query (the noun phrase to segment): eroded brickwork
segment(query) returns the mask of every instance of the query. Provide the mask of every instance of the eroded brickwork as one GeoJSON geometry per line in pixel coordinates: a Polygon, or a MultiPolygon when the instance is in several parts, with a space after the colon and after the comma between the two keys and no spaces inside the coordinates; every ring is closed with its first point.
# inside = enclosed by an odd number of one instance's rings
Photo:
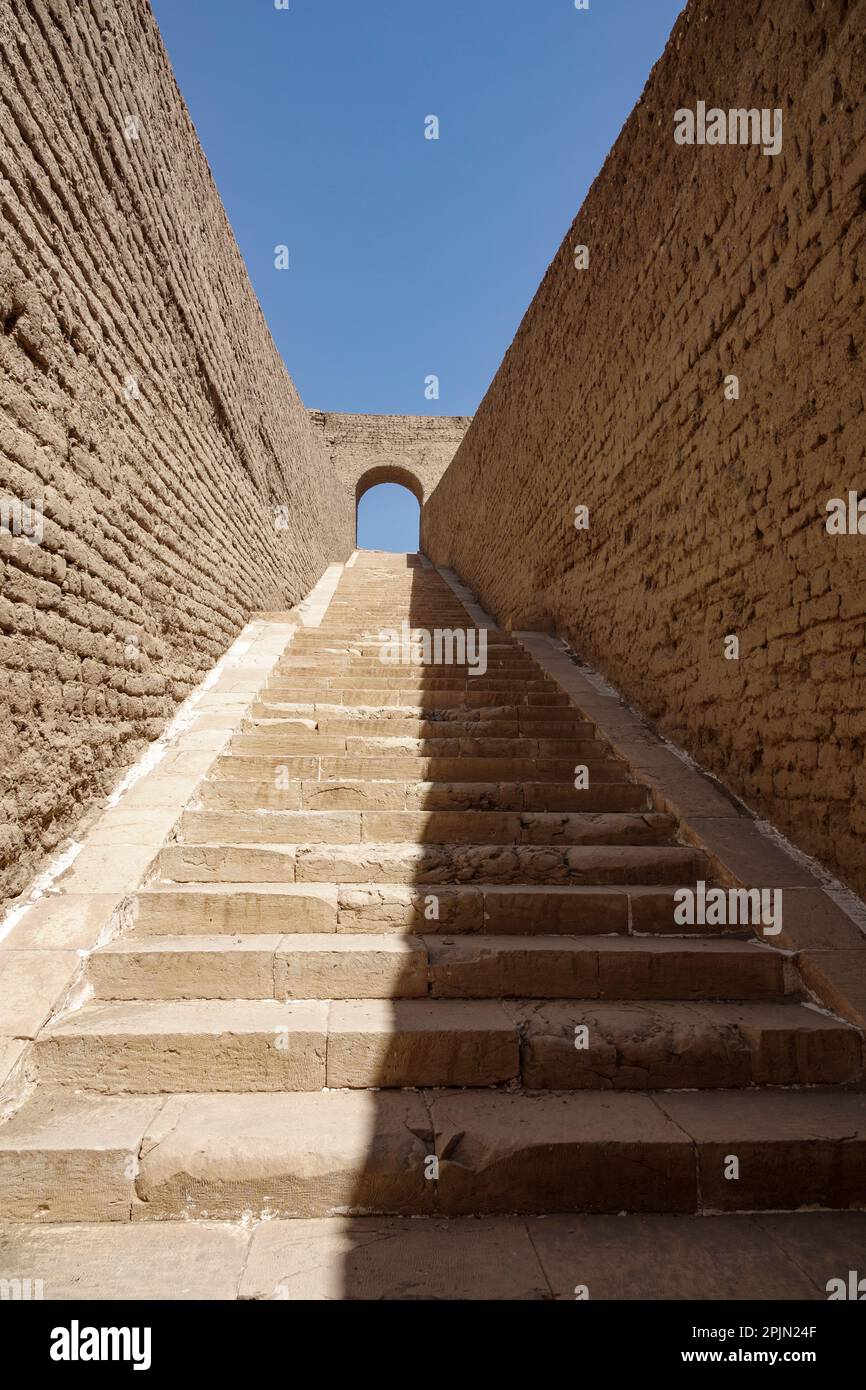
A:
{"type": "Polygon", "coordinates": [[[328,563],[345,557],[350,547],[346,521],[321,483],[328,461],[269,334],[147,4],[119,0],[4,0],[0,17],[3,92],[0,101],[0,497],[7,500],[7,529],[0,532],[0,896],[21,890],[38,860],[77,824],[81,811],[163,726],[180,700],[224,651],[254,609],[283,609],[310,589],[328,563]],[[15,504],[45,499],[41,543],[15,536],[15,504]]]}
{"type": "Polygon", "coordinates": [[[451,461],[464,436],[472,417],[450,417],[377,415],[310,411],[310,418],[322,438],[330,460],[330,476],[334,483],[333,506],[339,506],[345,529],[340,538],[350,546],[354,546],[356,502],[371,487],[384,482],[396,482],[408,487],[422,504],[428,498],[451,461]]]}
{"type": "Polygon", "coordinates": [[[552,625],[705,765],[857,888],[866,889],[866,708],[866,536],[827,534],[825,503],[864,487],[864,270],[866,266],[866,128],[863,0],[692,0],[548,272],[451,467],[424,509],[421,540],[433,559],[453,565],[491,610],[515,627],[552,625]],[[783,149],[772,157],[753,147],[676,145],[673,112],[700,102],[724,108],[782,109],[783,149]],[[725,636],[739,636],[740,660],[725,660],[725,636]],[[739,400],[725,400],[724,378],[739,377],[739,400]],[[589,529],[574,529],[577,505],[589,507],[589,529]],[[576,268],[574,247],[589,247],[589,269],[576,268]]]}

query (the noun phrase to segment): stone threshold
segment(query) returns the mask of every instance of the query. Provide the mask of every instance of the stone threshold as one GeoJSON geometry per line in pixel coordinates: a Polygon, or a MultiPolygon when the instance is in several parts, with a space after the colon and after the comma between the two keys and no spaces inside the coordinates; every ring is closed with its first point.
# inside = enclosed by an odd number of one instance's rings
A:
{"type": "Polygon", "coordinates": [[[804,1212],[789,1214],[673,1216],[668,1215],[414,1218],[346,1217],[263,1221],[245,1224],[193,1221],[51,1225],[8,1222],[0,1225],[0,1280],[21,1280],[22,1290],[48,1301],[110,1300],[307,1301],[372,1300],[604,1301],[609,1300],[767,1300],[823,1301],[861,1265],[866,1232],[866,1212],[804,1212]]]}
{"type": "MultiPolygon", "coordinates": [[[[866,903],[837,883],[688,756],[662,737],[598,672],[572,654],[563,640],[546,632],[515,630],[510,634],[560,686],[622,761],[628,764],[635,779],[649,789],[655,810],[677,816],[682,840],[707,852],[715,879],[725,887],[782,889],[782,931],[767,942],[790,952],[804,987],[814,1001],[860,1028],[866,1028],[866,903]]],[[[452,570],[436,567],[478,626],[499,631],[497,623],[477,604],[475,597],[452,570]]]]}
{"type": "Polygon", "coordinates": [[[27,1089],[27,1057],[31,1043],[48,1020],[82,1002],[87,993],[81,983],[86,956],[124,929],[126,900],[145,880],[156,855],[172,835],[181,814],[208,771],[239,730],[289,644],[301,628],[319,628],[345,566],[330,565],[310,592],[295,608],[282,613],[254,613],[231,647],[181,706],[164,732],[122,777],[103,809],[92,813],[80,838],[61,854],[10,909],[0,924],[0,1113],[16,1106],[27,1089]]]}

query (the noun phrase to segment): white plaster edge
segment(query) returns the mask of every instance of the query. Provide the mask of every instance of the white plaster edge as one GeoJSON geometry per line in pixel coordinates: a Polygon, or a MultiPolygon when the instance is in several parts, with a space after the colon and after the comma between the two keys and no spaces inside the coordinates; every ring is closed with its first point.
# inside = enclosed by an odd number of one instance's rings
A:
{"type": "Polygon", "coordinates": [[[438,565],[432,566],[461,602],[478,627],[492,631],[498,632],[502,631],[495,619],[478,604],[474,595],[462,582],[454,571],[438,565]]]}
{"type": "Polygon", "coordinates": [[[346,565],[341,562],[328,566],[315,586],[299,604],[295,605],[293,611],[301,618],[301,625],[305,628],[318,628],[329,606],[346,565]]]}

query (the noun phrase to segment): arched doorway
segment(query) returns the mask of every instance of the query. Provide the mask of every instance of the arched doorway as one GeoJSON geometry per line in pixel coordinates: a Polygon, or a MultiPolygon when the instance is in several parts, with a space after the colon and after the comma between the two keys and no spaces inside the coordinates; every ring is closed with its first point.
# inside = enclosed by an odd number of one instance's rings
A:
{"type": "Polygon", "coordinates": [[[355,543],[357,548],[398,552],[415,552],[419,549],[420,509],[424,499],[424,489],[419,479],[407,469],[394,465],[382,465],[367,470],[358,481],[356,488],[356,516],[355,543]]]}

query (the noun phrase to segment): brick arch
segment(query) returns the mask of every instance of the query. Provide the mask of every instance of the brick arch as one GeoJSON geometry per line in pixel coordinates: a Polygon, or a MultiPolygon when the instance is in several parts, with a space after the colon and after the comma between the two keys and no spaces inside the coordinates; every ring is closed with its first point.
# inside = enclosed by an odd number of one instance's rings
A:
{"type": "Polygon", "coordinates": [[[356,509],[365,493],[375,486],[385,483],[393,483],[406,487],[416,498],[420,505],[424,505],[424,482],[416,473],[405,467],[394,464],[383,464],[368,468],[359,478],[356,484],[356,509]]]}
{"type": "Polygon", "coordinates": [[[391,483],[404,487],[415,497],[419,504],[419,546],[420,544],[420,510],[423,506],[425,498],[424,482],[418,475],[408,468],[394,464],[381,464],[366,469],[358,479],[355,488],[355,545],[357,546],[359,504],[365,494],[374,487],[384,483],[391,483]]]}
{"type": "Polygon", "coordinates": [[[309,416],[314,432],[319,438],[330,461],[332,479],[339,492],[340,523],[345,537],[344,550],[348,554],[356,543],[358,502],[371,487],[390,482],[406,487],[424,509],[460,445],[469,423],[469,417],[376,415],[310,411],[309,416]]]}

